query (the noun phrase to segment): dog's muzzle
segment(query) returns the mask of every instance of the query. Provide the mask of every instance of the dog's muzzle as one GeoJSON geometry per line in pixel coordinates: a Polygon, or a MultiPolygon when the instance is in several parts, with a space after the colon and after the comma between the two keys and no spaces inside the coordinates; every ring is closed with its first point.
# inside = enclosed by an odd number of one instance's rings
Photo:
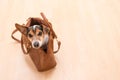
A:
{"type": "Polygon", "coordinates": [[[32,40],[32,47],[37,49],[41,47],[42,46],[42,42],[38,40],[34,40],[33,42],[32,40]]]}

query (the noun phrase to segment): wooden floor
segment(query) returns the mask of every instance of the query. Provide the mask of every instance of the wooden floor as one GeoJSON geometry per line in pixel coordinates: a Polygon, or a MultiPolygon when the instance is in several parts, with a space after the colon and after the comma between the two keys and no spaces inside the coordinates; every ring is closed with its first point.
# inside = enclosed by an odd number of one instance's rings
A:
{"type": "MultiPolygon", "coordinates": [[[[118,0],[0,0],[0,80],[120,80],[120,1],[118,0]],[[56,68],[46,72],[38,72],[35,67],[28,55],[24,55],[21,49],[21,47],[18,43],[11,39],[11,33],[15,27],[14,25],[16,22],[21,24],[25,23],[26,19],[29,17],[38,17],[40,16],[40,12],[44,12],[47,17],[52,24],[55,31],[62,43],[60,51],[56,54],[55,55],[58,64],[57,64],[56,68]]],[[[15,35],[19,38],[20,38],[20,34],[18,33],[15,35]]]]}

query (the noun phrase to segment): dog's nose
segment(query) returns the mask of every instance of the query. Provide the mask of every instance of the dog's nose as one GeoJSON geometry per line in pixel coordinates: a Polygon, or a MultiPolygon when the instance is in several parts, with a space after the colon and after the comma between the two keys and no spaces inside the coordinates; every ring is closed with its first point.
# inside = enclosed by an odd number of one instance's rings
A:
{"type": "Polygon", "coordinates": [[[37,47],[35,48],[39,47],[39,42],[34,42],[34,47],[37,47]]]}

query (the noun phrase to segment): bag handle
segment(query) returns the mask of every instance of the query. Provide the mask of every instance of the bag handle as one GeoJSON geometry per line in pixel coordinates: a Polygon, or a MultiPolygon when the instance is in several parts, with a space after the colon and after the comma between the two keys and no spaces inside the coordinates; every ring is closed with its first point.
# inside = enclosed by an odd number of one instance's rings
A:
{"type": "Polygon", "coordinates": [[[28,54],[28,51],[26,48],[27,51],[25,51],[25,47],[23,42],[23,38],[21,36],[21,47],[24,54],[28,54]]]}
{"type": "Polygon", "coordinates": [[[53,38],[57,38],[57,36],[53,30],[52,27],[51,23],[48,22],[48,20],[44,14],[45,13],[40,13],[44,21],[50,29],[52,31],[53,37],[53,38]]]}
{"type": "Polygon", "coordinates": [[[12,33],[11,35],[12,39],[13,39],[19,43],[21,43],[21,47],[24,54],[28,54],[28,50],[26,53],[23,41],[22,37],[21,40],[21,41],[18,39],[14,37],[14,34],[19,30],[15,29],[12,33]]]}
{"type": "Polygon", "coordinates": [[[53,36],[53,38],[55,38],[57,42],[58,46],[58,49],[55,51],[53,52],[56,53],[59,51],[61,44],[61,42],[57,40],[57,36],[54,31],[53,32],[52,26],[48,21],[48,20],[44,14],[45,13],[40,13],[44,21],[48,26],[52,32],[53,36]]]}
{"type": "Polygon", "coordinates": [[[55,51],[53,51],[53,53],[57,53],[59,51],[61,44],[61,42],[56,39],[58,45],[58,49],[55,51]]]}
{"type": "Polygon", "coordinates": [[[12,33],[11,35],[12,39],[16,40],[18,43],[21,43],[21,41],[13,36],[18,30],[16,28],[12,33]]]}

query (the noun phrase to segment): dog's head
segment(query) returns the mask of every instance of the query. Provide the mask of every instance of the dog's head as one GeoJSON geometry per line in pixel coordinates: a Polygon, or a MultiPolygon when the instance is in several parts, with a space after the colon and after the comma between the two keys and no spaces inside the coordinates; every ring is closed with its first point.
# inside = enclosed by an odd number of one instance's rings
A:
{"type": "Polygon", "coordinates": [[[49,37],[49,33],[50,29],[47,27],[43,25],[35,25],[28,27],[22,25],[16,24],[15,23],[16,28],[24,35],[27,36],[28,39],[31,43],[33,48],[37,49],[48,43],[49,37]]]}

